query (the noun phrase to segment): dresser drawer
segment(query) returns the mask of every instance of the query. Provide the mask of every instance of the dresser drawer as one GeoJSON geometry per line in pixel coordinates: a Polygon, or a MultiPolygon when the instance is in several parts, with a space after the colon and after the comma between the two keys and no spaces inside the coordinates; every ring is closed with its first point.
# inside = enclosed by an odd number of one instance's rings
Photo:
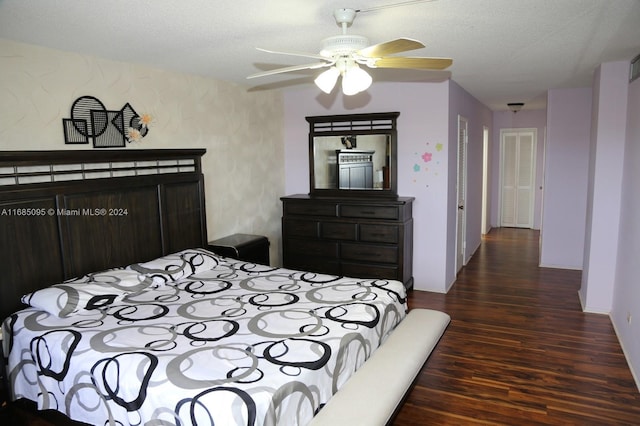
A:
{"type": "Polygon", "coordinates": [[[398,248],[395,246],[388,246],[368,244],[341,243],[341,256],[343,259],[365,261],[388,263],[398,263],[398,248]]]}
{"type": "Polygon", "coordinates": [[[317,241],[294,238],[287,240],[286,245],[287,254],[296,255],[317,256],[337,259],[338,255],[338,243],[331,241],[317,241]]]}
{"type": "Polygon", "coordinates": [[[357,233],[357,225],[350,223],[341,223],[325,222],[320,225],[321,226],[321,230],[320,234],[322,238],[333,239],[348,240],[355,241],[357,233]]]}
{"type": "Polygon", "coordinates": [[[316,238],[318,237],[319,224],[317,221],[288,219],[283,220],[284,231],[287,236],[307,237],[316,238]]]}
{"type": "Polygon", "coordinates": [[[413,284],[412,269],[412,236],[413,232],[412,205],[413,197],[384,198],[380,197],[313,197],[303,193],[280,198],[283,202],[282,233],[283,265],[290,269],[359,278],[402,281],[407,288],[411,288],[413,284]]]}
{"type": "Polygon", "coordinates": [[[331,203],[298,202],[285,202],[284,207],[285,215],[295,215],[318,216],[336,216],[336,205],[331,203]]]}
{"type": "Polygon", "coordinates": [[[340,217],[362,218],[381,219],[398,220],[400,216],[399,206],[386,206],[366,205],[344,204],[340,206],[340,217]]]}
{"type": "Polygon", "coordinates": [[[397,226],[374,225],[368,224],[360,224],[360,241],[369,242],[376,242],[396,244],[399,242],[399,230],[397,226]]]}
{"type": "Polygon", "coordinates": [[[400,276],[398,267],[391,265],[387,266],[367,264],[351,263],[346,262],[342,264],[342,269],[341,274],[345,276],[357,278],[372,278],[394,280],[398,280],[400,276]]]}

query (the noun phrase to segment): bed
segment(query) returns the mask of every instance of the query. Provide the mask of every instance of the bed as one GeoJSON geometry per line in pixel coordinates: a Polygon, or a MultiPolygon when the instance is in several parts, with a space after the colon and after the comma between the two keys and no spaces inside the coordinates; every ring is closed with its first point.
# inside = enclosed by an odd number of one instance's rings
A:
{"type": "Polygon", "coordinates": [[[447,314],[426,310],[407,310],[405,287],[397,281],[331,276],[239,261],[208,252],[201,156],[205,150],[141,150],[0,152],[0,232],[3,279],[0,294],[7,376],[14,397],[35,401],[39,409],[55,409],[73,420],[91,424],[187,425],[223,424],[290,425],[383,424],[388,421],[449,322],[447,314]],[[385,382],[385,393],[372,384],[385,382]]]}

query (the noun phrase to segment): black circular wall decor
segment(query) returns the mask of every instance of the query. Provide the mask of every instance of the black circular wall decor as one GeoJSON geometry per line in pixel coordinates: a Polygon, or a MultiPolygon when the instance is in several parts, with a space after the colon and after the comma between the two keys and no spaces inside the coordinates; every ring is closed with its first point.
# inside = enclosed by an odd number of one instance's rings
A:
{"type": "Polygon", "coordinates": [[[98,120],[95,124],[92,119],[92,111],[106,111],[104,104],[98,99],[92,96],[82,96],[74,101],[71,108],[71,118],[74,120],[84,120],[86,124],[85,126],[75,126],[77,131],[81,134],[88,137],[95,137],[101,135],[105,130],[108,123],[104,120],[98,120]]]}

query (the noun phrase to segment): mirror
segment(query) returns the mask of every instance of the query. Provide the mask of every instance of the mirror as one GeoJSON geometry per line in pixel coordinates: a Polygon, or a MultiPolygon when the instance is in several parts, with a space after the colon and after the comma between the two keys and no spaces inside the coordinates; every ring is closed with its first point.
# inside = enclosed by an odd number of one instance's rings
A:
{"type": "Polygon", "coordinates": [[[388,174],[388,169],[390,162],[390,136],[385,134],[377,134],[373,135],[325,136],[315,136],[314,141],[314,163],[315,189],[389,189],[388,174]]]}
{"type": "Polygon", "coordinates": [[[306,117],[310,124],[309,142],[310,180],[311,195],[320,196],[371,196],[396,197],[396,133],[395,122],[399,113],[381,113],[375,114],[341,115],[336,116],[306,117]]]}

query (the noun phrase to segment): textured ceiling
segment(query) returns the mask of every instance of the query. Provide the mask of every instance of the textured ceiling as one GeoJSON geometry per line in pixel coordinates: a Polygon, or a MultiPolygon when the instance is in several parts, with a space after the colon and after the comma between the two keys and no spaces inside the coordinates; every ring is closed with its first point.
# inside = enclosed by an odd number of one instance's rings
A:
{"type": "MultiPolygon", "coordinates": [[[[348,33],[367,36],[372,44],[402,37],[414,38],[423,42],[427,47],[407,54],[419,56],[451,57],[450,77],[474,96],[494,110],[505,110],[507,102],[525,102],[525,109],[545,107],[547,89],[589,86],[594,68],[603,62],[631,59],[640,53],[640,0],[438,0],[417,2],[394,0],[271,0],[267,1],[245,0],[118,0],[98,1],[76,0],[0,0],[0,38],[122,61],[138,63],[231,81],[253,89],[284,88],[311,83],[318,70],[276,75],[248,81],[247,76],[256,72],[314,61],[303,58],[259,52],[254,48],[319,53],[322,39],[340,33],[331,13],[338,8],[362,9],[348,33]]],[[[379,69],[372,72],[375,81],[431,81],[443,78],[443,73],[379,69]]]]}

